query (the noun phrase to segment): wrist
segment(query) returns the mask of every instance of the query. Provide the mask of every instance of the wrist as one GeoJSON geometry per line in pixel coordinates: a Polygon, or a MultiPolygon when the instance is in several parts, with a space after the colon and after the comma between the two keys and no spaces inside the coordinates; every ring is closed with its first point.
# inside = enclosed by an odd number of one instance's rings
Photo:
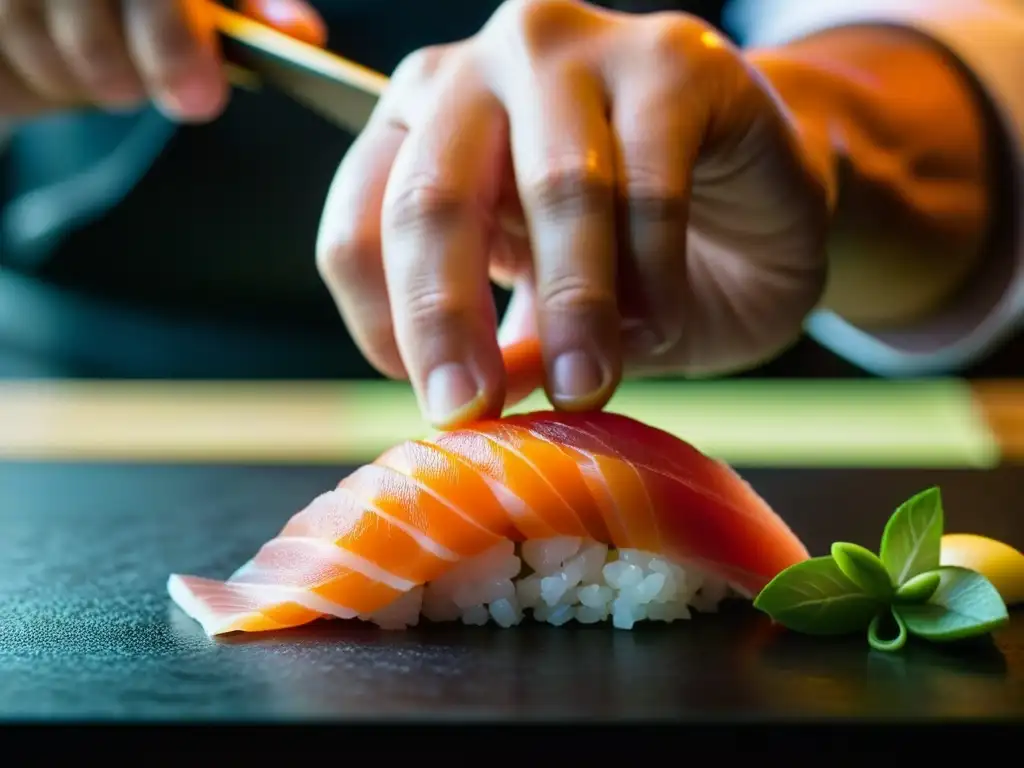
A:
{"type": "Polygon", "coordinates": [[[981,259],[991,194],[986,177],[988,146],[985,140],[985,124],[975,95],[948,55],[928,40],[904,30],[864,27],[834,29],[779,48],[748,51],[746,56],[778,98],[801,140],[801,148],[825,181],[830,203],[828,242],[829,278],[821,308],[831,310],[853,324],[874,329],[911,325],[941,310],[961,287],[981,259]]]}
{"type": "Polygon", "coordinates": [[[746,52],[745,57],[762,79],[766,88],[772,93],[789,123],[804,162],[818,180],[826,194],[829,216],[834,215],[839,195],[840,138],[843,127],[831,118],[832,113],[813,94],[820,95],[823,90],[820,70],[786,54],[784,50],[765,49],[746,52]],[[806,94],[808,99],[794,98],[793,94],[806,94]]]}

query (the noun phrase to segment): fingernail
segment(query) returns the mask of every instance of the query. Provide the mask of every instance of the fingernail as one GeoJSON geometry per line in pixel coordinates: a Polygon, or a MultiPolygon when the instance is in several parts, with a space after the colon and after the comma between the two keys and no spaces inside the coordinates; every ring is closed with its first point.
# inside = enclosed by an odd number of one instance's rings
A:
{"type": "Polygon", "coordinates": [[[266,20],[272,23],[281,23],[285,24],[304,17],[299,12],[293,0],[264,0],[260,9],[262,11],[261,15],[266,20]]]}
{"type": "Polygon", "coordinates": [[[552,373],[554,396],[560,400],[571,401],[584,400],[597,394],[603,388],[605,376],[602,367],[593,356],[582,351],[573,351],[562,354],[555,360],[552,373]]]}
{"type": "Polygon", "coordinates": [[[221,90],[216,82],[203,78],[187,78],[176,85],[161,95],[161,101],[174,112],[174,117],[193,118],[201,118],[212,114],[220,107],[221,90]]]}
{"type": "Polygon", "coordinates": [[[252,17],[270,24],[280,31],[299,40],[322,48],[327,42],[327,30],[319,14],[311,7],[305,3],[294,0],[249,0],[242,5],[242,12],[252,17]]]}
{"type": "Polygon", "coordinates": [[[436,425],[444,425],[456,420],[479,400],[481,393],[477,383],[465,366],[453,363],[439,366],[429,374],[426,383],[426,402],[429,420],[436,425]]]}

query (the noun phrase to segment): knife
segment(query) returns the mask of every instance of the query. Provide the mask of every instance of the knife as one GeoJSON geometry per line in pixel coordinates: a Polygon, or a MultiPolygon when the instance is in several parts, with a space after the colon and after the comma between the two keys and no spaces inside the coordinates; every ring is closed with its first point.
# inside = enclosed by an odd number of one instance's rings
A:
{"type": "Polygon", "coordinates": [[[328,51],[295,39],[268,26],[222,6],[211,3],[215,26],[218,31],[229,77],[234,84],[249,88],[270,85],[343,129],[358,134],[365,126],[388,81],[386,76],[328,51]]]}

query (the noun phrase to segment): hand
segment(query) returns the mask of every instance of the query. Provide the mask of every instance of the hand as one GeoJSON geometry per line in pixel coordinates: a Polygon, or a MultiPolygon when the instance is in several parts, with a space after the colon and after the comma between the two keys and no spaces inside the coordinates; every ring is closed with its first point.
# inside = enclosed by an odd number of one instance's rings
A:
{"type": "MultiPolygon", "coordinates": [[[[209,0],[0,0],[0,116],[23,116],[90,103],[110,110],[135,106],[151,97],[164,112],[176,119],[201,122],[218,116],[226,104],[228,88],[219,59],[209,0]]],[[[322,22],[302,0],[245,0],[241,10],[285,32],[322,45],[322,22]]]]}
{"type": "MultiPolygon", "coordinates": [[[[444,428],[500,412],[507,391],[524,389],[505,374],[488,277],[515,291],[499,337],[505,348],[539,338],[546,392],[555,408],[603,408],[625,373],[719,373],[755,364],[792,342],[824,289],[827,193],[782,109],[745,58],[704,22],[679,12],[638,15],[608,12],[571,0],[512,0],[503,5],[475,38],[417,52],[400,65],[369,124],[341,163],[326,203],[318,245],[318,266],[356,342],[370,361],[387,376],[411,379],[428,420],[444,428]]],[[[532,375],[518,352],[513,376],[532,375]]]]}

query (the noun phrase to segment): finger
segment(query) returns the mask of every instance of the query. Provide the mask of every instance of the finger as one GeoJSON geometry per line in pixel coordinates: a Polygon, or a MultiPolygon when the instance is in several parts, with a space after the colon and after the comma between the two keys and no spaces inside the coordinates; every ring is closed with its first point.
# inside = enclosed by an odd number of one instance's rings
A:
{"type": "Polygon", "coordinates": [[[324,21],[310,5],[300,0],[242,0],[238,7],[243,14],[260,21],[296,39],[318,47],[326,47],[328,34],[324,21]]]}
{"type": "Polygon", "coordinates": [[[497,171],[507,137],[500,103],[472,82],[465,69],[447,78],[424,109],[399,152],[386,191],[383,234],[384,260],[399,349],[426,418],[437,427],[447,428],[486,415],[499,413],[504,400],[504,367],[496,339],[496,316],[486,264],[493,229],[488,214],[494,210],[497,197],[497,171]]]}
{"type": "Polygon", "coordinates": [[[53,40],[47,27],[44,4],[38,0],[0,0],[0,44],[13,71],[32,89],[46,99],[56,103],[76,101],[84,95],[76,79],[65,62],[53,40]]]}
{"type": "Polygon", "coordinates": [[[157,105],[172,118],[189,121],[203,121],[217,116],[225,106],[228,90],[221,66],[209,10],[205,6],[205,0],[125,0],[126,24],[130,53],[157,105]]]}
{"type": "Polygon", "coordinates": [[[683,335],[687,289],[686,262],[690,172],[700,144],[700,124],[685,105],[685,96],[650,72],[627,78],[621,75],[610,84],[614,93],[611,121],[617,144],[618,239],[622,269],[634,280],[620,281],[620,294],[633,281],[641,296],[629,295],[630,302],[639,309],[641,324],[625,336],[627,357],[655,355],[677,343],[683,335]]]}
{"type": "Polygon", "coordinates": [[[540,75],[541,82],[520,81],[502,92],[510,118],[515,173],[531,237],[536,279],[538,324],[547,371],[548,394],[555,407],[578,410],[603,407],[617,384],[621,370],[615,276],[616,264],[614,213],[614,153],[610,128],[605,118],[607,104],[601,85],[587,73],[563,70],[540,75]]]}
{"type": "Polygon", "coordinates": [[[382,258],[381,231],[381,215],[386,184],[396,156],[407,134],[406,128],[376,114],[345,155],[330,188],[321,221],[317,245],[317,262],[319,271],[356,345],[376,369],[389,377],[401,379],[407,376],[396,342],[382,258]]]}
{"type": "Polygon", "coordinates": [[[4,117],[11,118],[18,118],[31,116],[51,110],[56,106],[53,101],[48,100],[32,89],[15,73],[7,63],[0,60],[0,101],[4,106],[4,117]]]}
{"type": "Polygon", "coordinates": [[[77,77],[89,99],[105,106],[120,107],[137,104],[145,99],[145,89],[128,54],[118,2],[114,0],[52,0],[48,5],[48,25],[56,46],[77,77]]]}

